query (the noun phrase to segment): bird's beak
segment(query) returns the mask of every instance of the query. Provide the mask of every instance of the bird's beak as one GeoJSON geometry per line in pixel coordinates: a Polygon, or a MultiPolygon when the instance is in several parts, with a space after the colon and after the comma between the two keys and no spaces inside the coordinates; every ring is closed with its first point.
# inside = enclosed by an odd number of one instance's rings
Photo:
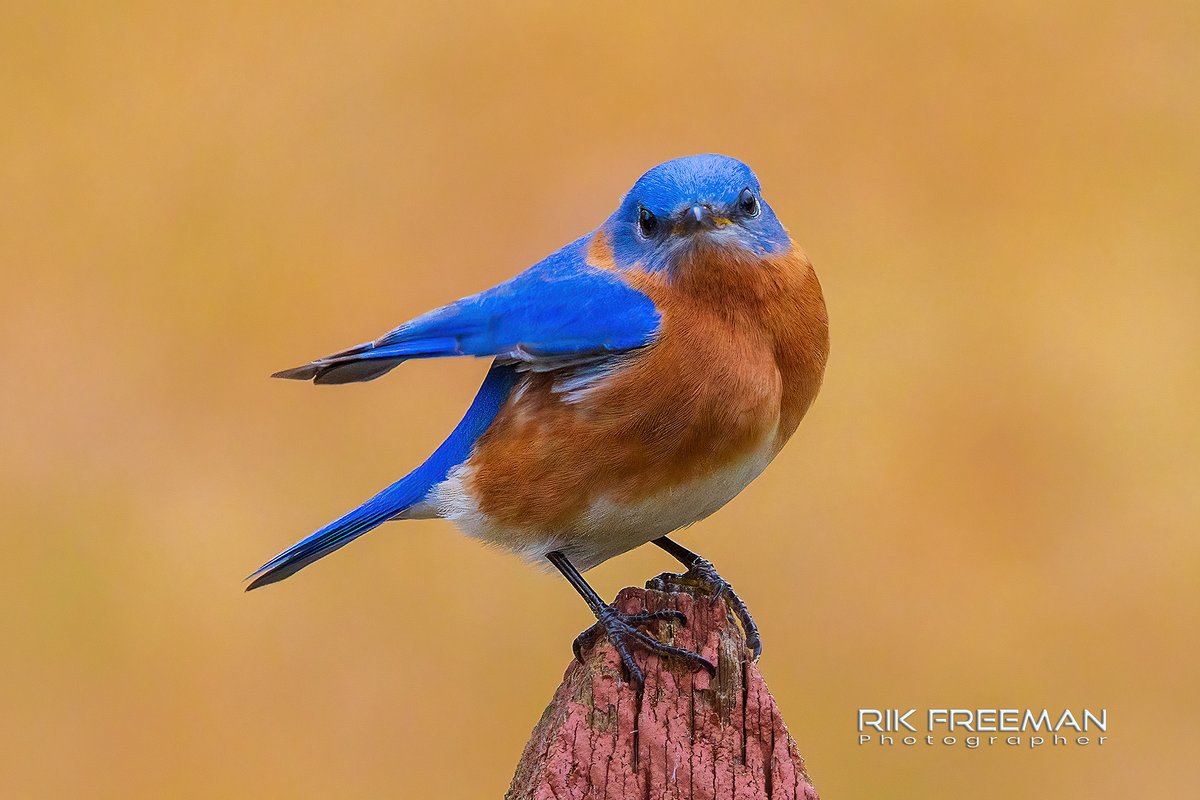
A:
{"type": "Polygon", "coordinates": [[[694,203],[679,215],[676,227],[676,233],[693,233],[701,231],[709,231],[719,229],[729,224],[731,220],[715,215],[712,206],[706,203],[694,203]]]}

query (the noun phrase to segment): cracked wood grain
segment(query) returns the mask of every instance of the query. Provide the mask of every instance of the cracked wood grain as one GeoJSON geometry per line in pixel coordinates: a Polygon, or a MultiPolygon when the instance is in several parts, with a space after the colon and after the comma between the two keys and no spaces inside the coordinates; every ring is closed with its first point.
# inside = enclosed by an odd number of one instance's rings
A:
{"type": "Polygon", "coordinates": [[[533,731],[506,796],[507,800],[700,800],[735,799],[818,800],[803,761],[758,670],[748,657],[743,633],[723,601],[713,606],[694,588],[675,579],[668,592],[624,588],[615,602],[627,614],[673,607],[686,615],[689,623],[655,622],[644,630],[664,641],[698,651],[718,665],[715,677],[640,651],[635,654],[646,673],[646,686],[640,703],[634,688],[623,680],[617,655],[606,640],[591,649],[583,665],[572,661],[558,690],[533,731]]]}

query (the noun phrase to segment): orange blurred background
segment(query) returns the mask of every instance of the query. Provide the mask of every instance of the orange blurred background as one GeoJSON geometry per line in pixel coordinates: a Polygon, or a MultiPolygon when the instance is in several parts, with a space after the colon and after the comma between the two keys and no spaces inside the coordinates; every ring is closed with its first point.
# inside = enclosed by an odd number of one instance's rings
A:
{"type": "MultiPolygon", "coordinates": [[[[123,3],[106,5],[7,3],[0,43],[0,254],[4,267],[0,320],[4,645],[0,657],[0,796],[17,798],[499,797],[589,615],[566,583],[457,535],[447,522],[394,523],[281,585],[245,596],[240,579],[278,551],[414,467],[461,416],[486,368],[482,361],[413,362],[377,384],[320,389],[268,380],[268,373],[377,335],[417,313],[496,283],[598,224],[640,172],[669,157],[712,150],[743,158],[761,175],[766,196],[818,267],[831,311],[832,354],[823,395],[775,466],[725,509],[681,537],[712,559],[746,596],[765,632],[764,671],[824,797],[1179,797],[1194,794],[1200,563],[1200,222],[1200,9],[1193,3],[1080,3],[779,5],[629,4],[412,5],[123,3]],[[1110,739],[1101,749],[859,748],[856,709],[889,707],[1107,707],[1110,739]]],[[[644,547],[590,573],[605,596],[672,566],[664,554],[644,547]]]]}

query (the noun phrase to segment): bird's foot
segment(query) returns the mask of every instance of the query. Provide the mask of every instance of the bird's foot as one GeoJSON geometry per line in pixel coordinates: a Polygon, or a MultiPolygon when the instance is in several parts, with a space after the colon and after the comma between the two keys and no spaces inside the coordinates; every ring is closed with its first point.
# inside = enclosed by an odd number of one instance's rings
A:
{"type": "Polygon", "coordinates": [[[745,633],[747,647],[756,662],[762,654],[762,643],[758,628],[745,603],[734,591],[730,583],[719,574],[710,562],[704,559],[699,559],[691,565],[685,574],[663,573],[647,583],[647,588],[660,591],[670,591],[669,583],[697,586],[708,589],[710,603],[714,605],[724,597],[740,623],[745,633]]]}
{"type": "Polygon", "coordinates": [[[696,652],[666,644],[637,629],[637,625],[660,620],[667,620],[686,624],[686,616],[680,611],[667,609],[655,611],[629,614],[621,612],[611,605],[606,605],[597,615],[597,622],[578,636],[573,643],[573,650],[577,659],[582,663],[584,651],[591,648],[602,636],[607,636],[618,654],[631,682],[636,685],[639,692],[644,684],[644,674],[635,661],[630,651],[631,646],[636,645],[664,657],[682,659],[694,668],[706,668],[712,676],[717,671],[714,664],[696,652]]]}

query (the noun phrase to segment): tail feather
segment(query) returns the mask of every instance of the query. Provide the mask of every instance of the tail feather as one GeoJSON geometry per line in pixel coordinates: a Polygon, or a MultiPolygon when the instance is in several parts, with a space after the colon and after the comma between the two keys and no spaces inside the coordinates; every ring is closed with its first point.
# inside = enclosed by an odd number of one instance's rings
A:
{"type": "Polygon", "coordinates": [[[386,489],[363,505],[338,519],[282,552],[250,576],[251,582],[247,587],[247,591],[282,580],[363,535],[422,498],[409,498],[413,492],[406,479],[386,489]]]}
{"type": "Polygon", "coordinates": [[[452,336],[407,341],[386,345],[368,343],[322,358],[301,366],[274,373],[271,377],[296,380],[311,380],[317,384],[337,384],[372,380],[381,376],[408,359],[433,357],[457,354],[457,342],[452,336]]]}
{"type": "Polygon", "coordinates": [[[475,442],[491,423],[506,399],[517,374],[513,367],[493,365],[465,416],[443,444],[419,467],[404,478],[379,493],[362,505],[329,524],[276,556],[251,575],[247,591],[282,580],[400,514],[425,498],[433,487],[445,479],[452,468],[466,460],[475,442]]]}

